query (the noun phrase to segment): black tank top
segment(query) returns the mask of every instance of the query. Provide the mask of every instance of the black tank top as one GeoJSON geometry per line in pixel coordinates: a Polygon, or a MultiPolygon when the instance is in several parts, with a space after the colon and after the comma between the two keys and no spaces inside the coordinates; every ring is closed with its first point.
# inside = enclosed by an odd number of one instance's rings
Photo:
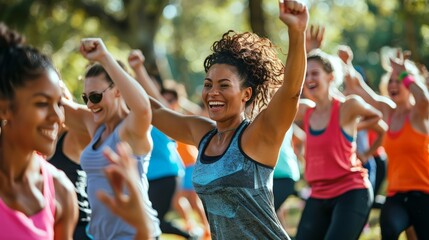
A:
{"type": "Polygon", "coordinates": [[[56,145],[55,153],[49,161],[53,165],[64,172],[74,185],[77,196],[78,203],[79,207],[79,214],[78,225],[85,225],[89,222],[90,218],[91,210],[90,208],[86,190],[87,184],[86,186],[87,181],[86,174],[82,169],[80,165],[74,162],[63,153],[63,146],[64,138],[68,132],[66,132],[60,136],[56,145]]]}

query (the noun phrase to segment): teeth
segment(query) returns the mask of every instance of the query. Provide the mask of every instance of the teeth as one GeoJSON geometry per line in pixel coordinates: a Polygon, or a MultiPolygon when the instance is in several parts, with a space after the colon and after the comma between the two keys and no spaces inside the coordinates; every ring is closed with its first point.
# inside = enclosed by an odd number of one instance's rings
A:
{"type": "Polygon", "coordinates": [[[96,108],[98,109],[92,109],[93,114],[94,113],[98,113],[97,112],[101,111],[101,108],[96,108]]]}
{"type": "Polygon", "coordinates": [[[43,129],[42,128],[41,133],[44,135],[49,138],[53,140],[57,137],[58,131],[58,127],[54,127],[54,129],[43,129]]]}
{"type": "Polygon", "coordinates": [[[316,83],[309,83],[308,82],[307,87],[311,89],[312,88],[316,87],[316,83]]]}
{"type": "Polygon", "coordinates": [[[223,102],[213,101],[214,102],[209,102],[209,106],[222,106],[225,104],[223,102]]]}

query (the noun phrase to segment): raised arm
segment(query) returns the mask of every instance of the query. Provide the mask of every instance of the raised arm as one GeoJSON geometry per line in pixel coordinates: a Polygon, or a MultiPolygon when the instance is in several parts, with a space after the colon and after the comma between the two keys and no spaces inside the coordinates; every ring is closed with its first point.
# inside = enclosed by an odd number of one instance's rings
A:
{"type": "Polygon", "coordinates": [[[284,1],[284,3],[280,3],[280,19],[288,26],[289,40],[289,49],[284,71],[284,81],[282,86],[276,92],[265,110],[260,113],[254,123],[264,130],[258,132],[263,134],[270,143],[281,143],[287,130],[291,125],[295,117],[298,107],[298,103],[301,93],[307,65],[306,62],[305,35],[308,19],[308,14],[306,6],[296,1],[284,1]]]}
{"type": "Polygon", "coordinates": [[[161,95],[159,90],[152,80],[143,64],[144,64],[145,58],[143,54],[140,50],[136,49],[135,49],[130,52],[130,53],[128,57],[128,62],[130,66],[133,70],[135,74],[135,77],[139,84],[145,89],[149,96],[150,96],[160,102],[165,106],[169,104],[168,103],[161,95]]]}
{"type": "Polygon", "coordinates": [[[144,57],[140,50],[133,50],[130,54],[128,60],[131,67],[135,73],[137,81],[141,84],[150,96],[151,107],[152,111],[152,124],[168,136],[176,140],[196,146],[198,145],[200,140],[204,134],[214,127],[214,123],[204,118],[193,116],[184,115],[168,108],[168,103],[162,96],[157,88],[152,81],[143,64],[144,62],[144,57]]]}
{"type": "Polygon", "coordinates": [[[325,27],[324,26],[320,26],[310,25],[306,32],[306,52],[308,53],[313,50],[316,49],[321,48],[322,43],[324,38],[325,27]]]}
{"type": "Polygon", "coordinates": [[[308,12],[306,6],[299,2],[295,1],[285,1],[280,3],[280,19],[288,26],[289,40],[289,49],[283,76],[284,78],[283,83],[273,96],[266,109],[260,112],[243,136],[243,145],[246,146],[242,149],[251,157],[262,164],[275,167],[278,157],[278,151],[283,141],[285,133],[290,127],[294,119],[298,109],[298,103],[301,93],[307,64],[306,63],[305,35],[308,19],[308,12]],[[251,141],[247,139],[258,139],[258,141],[251,141]]]}
{"type": "Polygon", "coordinates": [[[427,121],[429,120],[429,94],[428,90],[424,84],[416,78],[420,76],[414,76],[406,70],[404,57],[398,57],[394,59],[390,59],[390,63],[392,68],[392,77],[398,79],[410,92],[413,96],[415,100],[415,104],[413,108],[413,113],[414,113],[427,121]]]}
{"type": "Polygon", "coordinates": [[[118,63],[108,51],[101,39],[97,38],[82,39],[82,44],[80,50],[83,56],[89,60],[96,61],[100,63],[104,67],[114,83],[121,93],[124,100],[130,111],[128,115],[125,119],[120,132],[121,139],[127,141],[131,146],[135,154],[143,154],[149,152],[151,149],[151,142],[149,138],[149,130],[151,119],[151,115],[149,99],[148,95],[141,85],[130,76],[118,63]]]}
{"type": "Polygon", "coordinates": [[[388,98],[380,95],[374,92],[365,82],[361,74],[355,70],[352,64],[353,57],[353,53],[349,46],[341,45],[338,50],[338,57],[342,60],[343,64],[344,76],[345,90],[343,91],[344,95],[356,94],[360,96],[368,103],[380,111],[384,114],[386,114],[393,109],[396,108],[396,104],[388,98]]]}
{"type": "Polygon", "coordinates": [[[72,95],[70,91],[64,82],[60,80],[60,86],[62,90],[62,103],[64,107],[65,115],[65,125],[70,129],[80,135],[87,135],[91,137],[97,127],[93,120],[92,114],[86,105],[79,104],[75,102],[72,95]]]}

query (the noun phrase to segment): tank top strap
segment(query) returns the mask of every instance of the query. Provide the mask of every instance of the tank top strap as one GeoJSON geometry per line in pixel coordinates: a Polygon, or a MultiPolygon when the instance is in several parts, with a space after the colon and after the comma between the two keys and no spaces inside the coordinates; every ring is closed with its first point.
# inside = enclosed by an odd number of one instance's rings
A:
{"type": "Polygon", "coordinates": [[[306,109],[304,116],[304,122],[303,120],[304,126],[304,131],[309,132],[310,128],[310,124],[309,122],[311,114],[314,112],[315,108],[314,107],[312,108],[310,107],[306,109]]]}
{"type": "MultiPolygon", "coordinates": [[[[331,106],[332,106],[331,110],[330,119],[328,124],[326,128],[327,128],[332,125],[338,124],[339,126],[339,121],[331,121],[334,119],[338,119],[339,115],[339,110],[341,103],[341,102],[336,99],[333,99],[331,106]]],[[[308,108],[305,113],[304,118],[304,130],[307,132],[311,131],[310,130],[310,117],[313,112],[314,112],[315,108],[308,108]]]]}
{"type": "Polygon", "coordinates": [[[340,122],[340,118],[339,120],[340,115],[339,111],[341,104],[341,102],[336,99],[333,99],[332,104],[331,112],[330,116],[330,120],[328,126],[334,127],[337,129],[341,129],[340,122]]]}
{"type": "Polygon", "coordinates": [[[56,149],[55,153],[60,152],[62,152],[64,139],[68,132],[66,131],[62,133],[59,137],[56,144],[56,149]]]}

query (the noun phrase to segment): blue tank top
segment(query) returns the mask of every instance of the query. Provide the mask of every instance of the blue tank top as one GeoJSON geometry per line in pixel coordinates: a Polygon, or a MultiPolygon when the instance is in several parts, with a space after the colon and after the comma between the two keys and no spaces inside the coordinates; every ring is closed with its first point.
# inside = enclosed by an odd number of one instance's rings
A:
{"type": "Polygon", "coordinates": [[[210,141],[217,133],[216,129],[212,130],[204,136],[199,145],[199,152],[192,179],[196,191],[203,202],[210,225],[211,234],[214,239],[289,239],[288,235],[282,227],[276,215],[274,208],[272,188],[273,176],[273,168],[261,164],[248,157],[240,148],[242,132],[248,125],[250,121],[244,120],[234,134],[229,146],[222,155],[214,157],[205,156],[204,153],[210,141]]]}
{"type": "Polygon", "coordinates": [[[182,177],[184,174],[184,168],[182,160],[177,150],[177,146],[176,142],[172,140],[158,129],[152,126],[151,135],[153,142],[153,148],[150,159],[147,175],[148,180],[150,181],[166,177],[178,176],[182,177]]]}
{"type": "MultiPolygon", "coordinates": [[[[110,164],[103,154],[103,149],[108,146],[115,151],[116,145],[120,142],[119,131],[121,124],[118,124],[114,130],[97,149],[95,145],[100,139],[102,134],[105,130],[105,125],[100,126],[97,130],[89,145],[83,151],[81,155],[81,163],[82,169],[87,173],[87,183],[88,197],[92,211],[89,227],[89,233],[96,239],[134,239],[135,232],[134,228],[117,216],[112,213],[104,204],[99,201],[96,195],[96,191],[103,190],[113,196],[113,192],[103,172],[104,167],[110,164]]],[[[147,199],[145,206],[152,221],[154,231],[154,237],[159,236],[161,232],[159,228],[159,221],[156,216],[156,212],[152,207],[148,197],[148,182],[146,177],[146,173],[150,154],[143,156],[135,156],[137,160],[137,165],[141,178],[142,190],[141,194],[144,195],[143,199],[147,199]]]]}
{"type": "Polygon", "coordinates": [[[293,128],[291,127],[286,133],[280,149],[278,161],[275,167],[274,172],[274,178],[290,178],[295,181],[298,181],[300,177],[300,172],[297,158],[294,151],[292,144],[293,128]]]}

